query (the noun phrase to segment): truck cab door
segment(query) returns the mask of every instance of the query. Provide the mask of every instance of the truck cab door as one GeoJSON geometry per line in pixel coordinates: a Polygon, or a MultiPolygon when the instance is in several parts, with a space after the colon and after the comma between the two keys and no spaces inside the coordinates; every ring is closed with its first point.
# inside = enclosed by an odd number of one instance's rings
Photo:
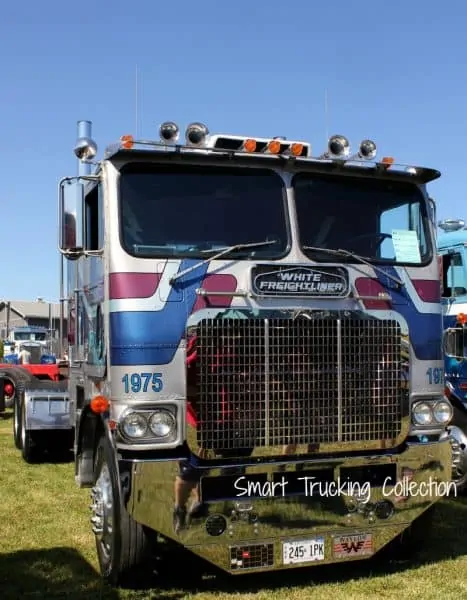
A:
{"type": "Polygon", "coordinates": [[[441,276],[441,295],[444,303],[454,303],[467,302],[467,284],[466,255],[464,246],[459,246],[445,250],[441,250],[439,256],[441,276]]]}
{"type": "Polygon", "coordinates": [[[467,337],[465,327],[459,323],[457,318],[460,313],[467,314],[467,260],[466,249],[462,244],[454,247],[441,250],[439,254],[441,283],[441,291],[443,310],[443,346],[446,378],[454,387],[456,393],[459,397],[465,399],[467,388],[467,369],[466,354],[467,337]]]}

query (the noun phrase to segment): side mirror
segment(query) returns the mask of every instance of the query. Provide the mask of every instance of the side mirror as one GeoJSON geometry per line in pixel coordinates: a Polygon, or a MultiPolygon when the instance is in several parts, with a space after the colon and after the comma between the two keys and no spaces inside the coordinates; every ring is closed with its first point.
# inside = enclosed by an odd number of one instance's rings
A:
{"type": "Polygon", "coordinates": [[[60,251],[69,259],[77,258],[82,253],[84,245],[84,184],[76,180],[76,178],[66,178],[60,181],[59,188],[59,231],[60,235],[59,246],[60,251]]]}
{"type": "Polygon", "coordinates": [[[467,342],[467,338],[464,327],[457,328],[450,328],[445,330],[443,336],[443,352],[449,357],[459,360],[465,360],[465,350],[467,342]]]}
{"type": "Polygon", "coordinates": [[[431,216],[432,221],[435,228],[436,230],[436,219],[437,221],[436,212],[436,204],[434,199],[430,197],[429,196],[428,201],[430,206],[431,216]]]}

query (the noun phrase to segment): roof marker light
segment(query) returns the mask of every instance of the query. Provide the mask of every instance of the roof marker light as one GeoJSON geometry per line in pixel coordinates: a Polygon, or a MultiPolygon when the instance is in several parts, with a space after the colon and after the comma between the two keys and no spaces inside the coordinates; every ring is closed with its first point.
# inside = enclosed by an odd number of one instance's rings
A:
{"type": "Polygon", "coordinates": [[[129,149],[133,148],[134,143],[134,139],[132,135],[124,135],[120,137],[121,146],[125,149],[129,149]]]}
{"type": "Polygon", "coordinates": [[[382,158],[381,162],[382,164],[390,166],[390,165],[394,164],[394,159],[395,158],[386,156],[382,158]]]}
{"type": "Polygon", "coordinates": [[[292,143],[289,149],[291,155],[295,156],[299,156],[303,153],[304,145],[300,143],[292,143]]]}
{"type": "Polygon", "coordinates": [[[243,144],[242,149],[246,151],[247,152],[255,152],[257,145],[257,144],[256,140],[252,139],[246,139],[243,144]]]}
{"type": "Polygon", "coordinates": [[[267,145],[267,151],[273,154],[277,154],[280,152],[281,144],[279,140],[275,139],[272,139],[267,145]]]}

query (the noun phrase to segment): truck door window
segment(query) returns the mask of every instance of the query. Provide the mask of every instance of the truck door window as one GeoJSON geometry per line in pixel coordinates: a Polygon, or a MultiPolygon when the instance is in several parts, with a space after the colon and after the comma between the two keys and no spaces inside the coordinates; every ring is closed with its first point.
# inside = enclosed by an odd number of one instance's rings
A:
{"type": "Polygon", "coordinates": [[[442,255],[443,265],[442,271],[443,275],[442,295],[446,298],[453,298],[459,296],[467,295],[467,279],[461,253],[459,252],[455,252],[442,255]]]}
{"type": "Polygon", "coordinates": [[[252,257],[266,259],[280,258],[288,251],[289,242],[285,187],[282,178],[273,171],[263,169],[204,166],[141,164],[130,163],[122,169],[120,179],[120,198],[121,238],[122,245],[128,253],[142,257],[207,257],[206,251],[213,250],[236,244],[275,240],[276,244],[259,247],[253,251],[238,251],[228,256],[252,257]]]}

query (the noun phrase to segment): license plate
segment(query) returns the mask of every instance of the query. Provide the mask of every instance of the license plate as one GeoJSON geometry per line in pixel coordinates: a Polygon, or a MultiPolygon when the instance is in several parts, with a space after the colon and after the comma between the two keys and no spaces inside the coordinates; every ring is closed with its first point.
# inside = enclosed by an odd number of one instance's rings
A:
{"type": "Polygon", "coordinates": [[[357,556],[367,556],[373,554],[372,534],[355,534],[351,535],[336,536],[333,541],[333,556],[337,558],[349,558],[357,556]]]}
{"type": "Polygon", "coordinates": [[[324,560],[324,538],[322,537],[310,539],[288,542],[283,542],[283,565],[311,562],[324,560]]]}

